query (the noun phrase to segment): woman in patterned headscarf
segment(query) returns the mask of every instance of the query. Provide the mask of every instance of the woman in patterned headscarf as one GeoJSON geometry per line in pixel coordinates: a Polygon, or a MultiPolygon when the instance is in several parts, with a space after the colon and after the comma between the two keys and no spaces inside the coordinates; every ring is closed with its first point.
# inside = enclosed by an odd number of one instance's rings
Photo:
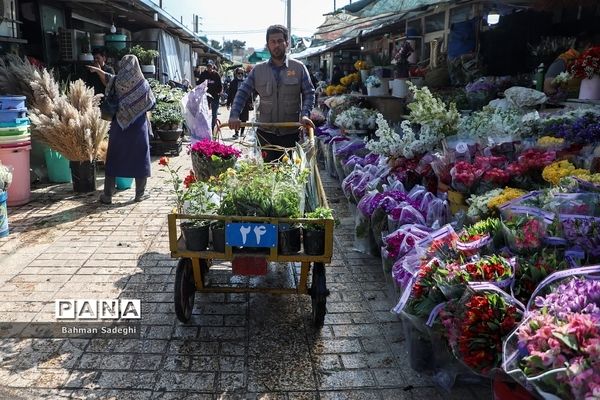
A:
{"type": "Polygon", "coordinates": [[[104,191],[99,200],[103,203],[110,204],[115,186],[116,177],[126,177],[135,178],[135,202],[143,201],[148,196],[144,194],[147,180],[151,173],[149,143],[149,123],[145,113],[155,105],[155,99],[148,82],[141,71],[137,57],[133,55],[124,55],[119,64],[119,71],[116,75],[106,74],[107,82],[106,93],[110,93],[113,87],[118,98],[118,109],[111,124],[107,154],[106,158],[104,191]]]}

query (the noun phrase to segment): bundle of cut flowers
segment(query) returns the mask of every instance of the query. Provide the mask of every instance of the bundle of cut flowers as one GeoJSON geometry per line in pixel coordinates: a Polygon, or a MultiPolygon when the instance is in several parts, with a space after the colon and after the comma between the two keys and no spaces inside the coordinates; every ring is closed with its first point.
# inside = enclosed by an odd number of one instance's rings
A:
{"type": "Polygon", "coordinates": [[[517,264],[513,288],[513,292],[516,298],[521,301],[527,303],[537,287],[546,277],[555,272],[566,269],[568,265],[564,258],[564,253],[559,251],[554,251],[548,248],[541,248],[538,252],[524,256],[517,256],[517,264]]]}
{"type": "Polygon", "coordinates": [[[335,124],[339,127],[346,130],[355,130],[376,129],[376,121],[377,113],[375,110],[365,109],[354,106],[340,113],[335,120],[335,124]]]}
{"type": "Polygon", "coordinates": [[[596,46],[588,49],[583,52],[576,60],[572,66],[571,71],[575,76],[579,78],[583,78],[592,79],[596,75],[600,75],[600,46],[596,46]]]}
{"type": "Polygon", "coordinates": [[[537,216],[526,214],[513,214],[503,219],[503,230],[506,243],[512,252],[519,253],[538,250],[541,246],[543,237],[545,236],[547,224],[541,218],[537,216]]]}
{"type": "Polygon", "coordinates": [[[240,156],[241,152],[232,146],[223,144],[219,142],[208,139],[204,139],[193,144],[189,149],[192,157],[192,164],[197,180],[207,181],[212,176],[218,176],[229,168],[233,168],[237,160],[240,156]]]}
{"type": "Polygon", "coordinates": [[[504,356],[509,358],[509,362],[505,363],[505,367],[512,376],[519,371],[540,391],[565,399],[596,399],[600,397],[600,281],[578,277],[572,277],[556,287],[546,296],[539,296],[534,299],[534,310],[530,312],[529,318],[516,330],[517,344],[512,338],[507,342],[515,347],[516,363],[512,364],[508,353],[504,356]]]}
{"type": "Polygon", "coordinates": [[[582,115],[572,114],[568,114],[561,118],[552,119],[543,126],[542,130],[542,134],[561,138],[568,142],[586,144],[597,142],[600,138],[600,114],[596,112],[588,112],[582,115]]]}
{"type": "Polygon", "coordinates": [[[498,289],[492,288],[487,288],[475,291],[468,290],[458,305],[455,312],[449,315],[442,314],[442,322],[447,329],[448,339],[456,357],[478,374],[487,375],[495,368],[501,366],[502,356],[502,344],[505,337],[512,331],[522,318],[523,312],[514,304],[518,304],[509,295],[498,289]]]}
{"type": "Polygon", "coordinates": [[[471,256],[479,253],[482,248],[489,245],[492,242],[500,227],[500,220],[496,218],[488,218],[463,229],[459,235],[459,239],[456,244],[457,248],[467,256],[471,256]]]}

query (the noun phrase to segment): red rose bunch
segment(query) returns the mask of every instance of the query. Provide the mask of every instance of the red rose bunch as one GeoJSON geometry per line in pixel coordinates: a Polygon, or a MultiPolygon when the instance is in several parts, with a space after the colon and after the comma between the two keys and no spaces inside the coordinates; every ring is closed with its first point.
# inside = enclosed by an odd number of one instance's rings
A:
{"type": "Polygon", "coordinates": [[[480,169],[499,168],[503,167],[507,163],[507,158],[503,156],[476,156],[474,164],[480,169]]]}
{"type": "Polygon", "coordinates": [[[435,258],[424,264],[421,264],[417,273],[415,282],[411,288],[406,288],[410,291],[410,297],[406,306],[406,313],[426,319],[436,305],[446,301],[436,282],[434,276],[438,270],[444,268],[442,263],[435,258]]]}
{"type": "Polygon", "coordinates": [[[197,180],[193,171],[194,170],[190,170],[188,175],[184,178],[183,183],[183,184],[185,188],[189,188],[191,184],[197,181],[197,180]]]}
{"type": "Polygon", "coordinates": [[[477,373],[488,374],[494,367],[499,367],[502,359],[502,345],[504,337],[509,334],[522,318],[522,313],[514,306],[509,303],[501,294],[491,291],[474,293],[464,304],[457,315],[455,327],[457,331],[455,352],[456,356],[477,373]]]}

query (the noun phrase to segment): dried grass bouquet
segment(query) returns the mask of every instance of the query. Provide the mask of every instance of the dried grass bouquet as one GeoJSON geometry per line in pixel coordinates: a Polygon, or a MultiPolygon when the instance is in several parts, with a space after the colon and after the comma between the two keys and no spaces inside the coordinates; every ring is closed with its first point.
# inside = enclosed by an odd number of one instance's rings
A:
{"type": "Polygon", "coordinates": [[[72,161],[91,161],[96,159],[100,145],[109,128],[109,122],[102,120],[99,105],[101,95],[94,95],[93,88],[88,88],[82,80],[69,83],[65,93],[61,93],[59,86],[49,71],[45,69],[39,69],[33,66],[27,61],[15,56],[10,56],[0,61],[0,92],[25,95],[30,105],[29,114],[32,125],[32,132],[35,137],[44,142],[52,149],[59,152],[72,161]]]}

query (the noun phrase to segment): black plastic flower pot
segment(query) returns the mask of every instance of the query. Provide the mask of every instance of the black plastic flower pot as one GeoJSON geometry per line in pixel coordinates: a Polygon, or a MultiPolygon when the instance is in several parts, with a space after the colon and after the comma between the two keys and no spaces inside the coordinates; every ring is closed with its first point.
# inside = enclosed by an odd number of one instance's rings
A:
{"type": "Polygon", "coordinates": [[[309,229],[311,230],[303,229],[303,235],[304,253],[307,255],[313,255],[317,256],[319,255],[323,255],[325,250],[325,230],[319,230],[309,229]]]}
{"type": "Polygon", "coordinates": [[[209,226],[207,225],[197,226],[190,222],[185,222],[180,225],[182,233],[185,243],[187,250],[196,251],[204,251],[207,249],[209,240],[209,226]]]}
{"type": "Polygon", "coordinates": [[[86,193],[96,191],[96,165],[95,161],[70,161],[70,166],[73,186],[73,190],[78,193],[86,193]]]}
{"type": "Polygon", "coordinates": [[[211,227],[212,235],[212,245],[213,251],[223,253],[225,252],[225,228],[223,227],[213,227],[212,229],[211,227]]]}
{"type": "Polygon", "coordinates": [[[278,232],[278,253],[282,255],[287,255],[294,254],[299,252],[301,248],[301,228],[299,227],[291,226],[287,224],[280,224],[278,232]]]}

